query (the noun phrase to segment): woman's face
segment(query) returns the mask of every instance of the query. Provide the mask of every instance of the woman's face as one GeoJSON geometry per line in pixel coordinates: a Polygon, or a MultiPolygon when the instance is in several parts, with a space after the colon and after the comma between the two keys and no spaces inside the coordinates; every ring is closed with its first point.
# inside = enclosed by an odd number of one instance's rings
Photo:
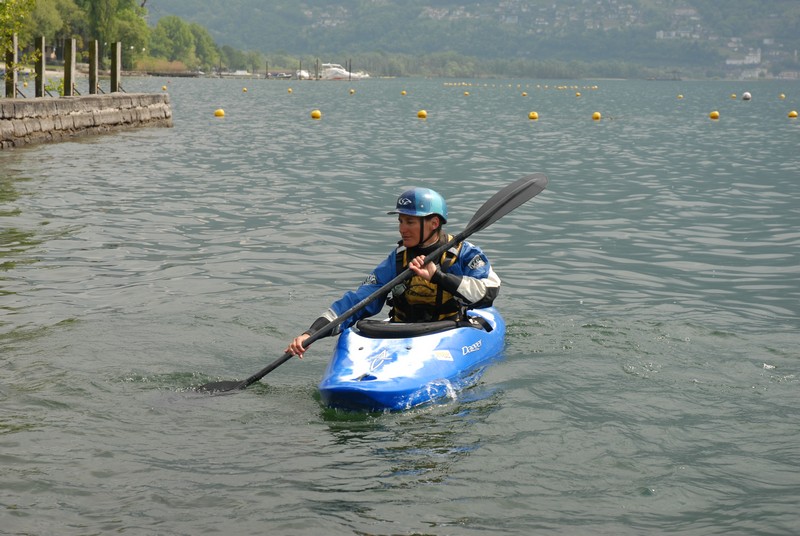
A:
{"type": "Polygon", "coordinates": [[[439,228],[440,222],[439,217],[425,218],[400,214],[398,215],[399,231],[404,246],[408,248],[414,247],[420,244],[420,239],[430,237],[429,243],[435,239],[434,230],[439,228]]]}

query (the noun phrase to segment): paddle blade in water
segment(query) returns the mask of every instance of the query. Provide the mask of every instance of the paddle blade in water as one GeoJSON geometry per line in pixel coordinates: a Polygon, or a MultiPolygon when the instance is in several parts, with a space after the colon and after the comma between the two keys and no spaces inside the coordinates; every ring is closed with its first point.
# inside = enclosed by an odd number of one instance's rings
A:
{"type": "Polygon", "coordinates": [[[216,382],[211,382],[198,387],[195,390],[199,392],[206,392],[211,394],[229,392],[243,389],[248,385],[242,381],[218,381],[216,382]]]}

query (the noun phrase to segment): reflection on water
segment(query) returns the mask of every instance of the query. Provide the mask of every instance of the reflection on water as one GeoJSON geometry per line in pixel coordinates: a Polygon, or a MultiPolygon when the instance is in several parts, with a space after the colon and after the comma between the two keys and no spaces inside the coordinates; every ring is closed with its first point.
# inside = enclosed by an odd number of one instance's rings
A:
{"type": "Polygon", "coordinates": [[[347,450],[350,456],[357,451],[358,457],[378,460],[383,469],[380,476],[381,486],[385,488],[405,488],[422,484],[445,483],[449,477],[450,468],[456,465],[464,457],[481,448],[481,441],[469,432],[478,423],[485,422],[498,405],[492,398],[452,404],[441,404],[404,412],[384,413],[375,414],[328,409],[322,409],[322,416],[328,427],[335,444],[347,450]]]}
{"type": "MultiPolygon", "coordinates": [[[[21,211],[15,203],[21,195],[17,187],[17,183],[29,180],[24,178],[0,176],[0,295],[3,299],[0,308],[3,312],[3,317],[0,321],[0,327],[12,324],[5,320],[6,316],[15,312],[16,308],[10,302],[12,296],[16,293],[18,288],[15,281],[11,281],[5,274],[21,265],[32,263],[36,260],[27,254],[32,249],[41,244],[43,240],[34,230],[25,230],[15,226],[15,218],[20,217],[21,211]]],[[[0,331],[0,340],[6,336],[6,328],[0,331]]]]}

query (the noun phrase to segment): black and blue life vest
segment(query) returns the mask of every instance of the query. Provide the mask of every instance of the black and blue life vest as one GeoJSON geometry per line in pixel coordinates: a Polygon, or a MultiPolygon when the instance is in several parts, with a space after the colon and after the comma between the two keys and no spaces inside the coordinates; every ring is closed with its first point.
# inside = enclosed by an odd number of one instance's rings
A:
{"type": "MultiPolygon", "coordinates": [[[[392,307],[390,315],[393,322],[426,322],[449,319],[459,319],[463,316],[464,308],[452,294],[446,291],[441,286],[415,275],[410,279],[396,286],[392,291],[389,298],[389,303],[392,307]]],[[[454,237],[447,235],[434,245],[427,248],[398,248],[396,255],[396,269],[398,274],[407,269],[410,261],[418,255],[424,255],[454,237]]],[[[443,252],[438,260],[434,261],[442,272],[445,272],[457,262],[462,246],[462,242],[443,252]]]]}

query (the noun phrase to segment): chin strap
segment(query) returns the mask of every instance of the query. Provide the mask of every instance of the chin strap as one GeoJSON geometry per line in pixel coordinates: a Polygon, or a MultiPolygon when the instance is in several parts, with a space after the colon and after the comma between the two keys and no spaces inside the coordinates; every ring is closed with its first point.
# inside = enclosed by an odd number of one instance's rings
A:
{"type": "Polygon", "coordinates": [[[441,230],[441,227],[434,229],[428,236],[423,238],[424,228],[424,217],[420,217],[419,221],[420,223],[420,242],[414,247],[424,247],[424,245],[427,241],[441,230]]]}

